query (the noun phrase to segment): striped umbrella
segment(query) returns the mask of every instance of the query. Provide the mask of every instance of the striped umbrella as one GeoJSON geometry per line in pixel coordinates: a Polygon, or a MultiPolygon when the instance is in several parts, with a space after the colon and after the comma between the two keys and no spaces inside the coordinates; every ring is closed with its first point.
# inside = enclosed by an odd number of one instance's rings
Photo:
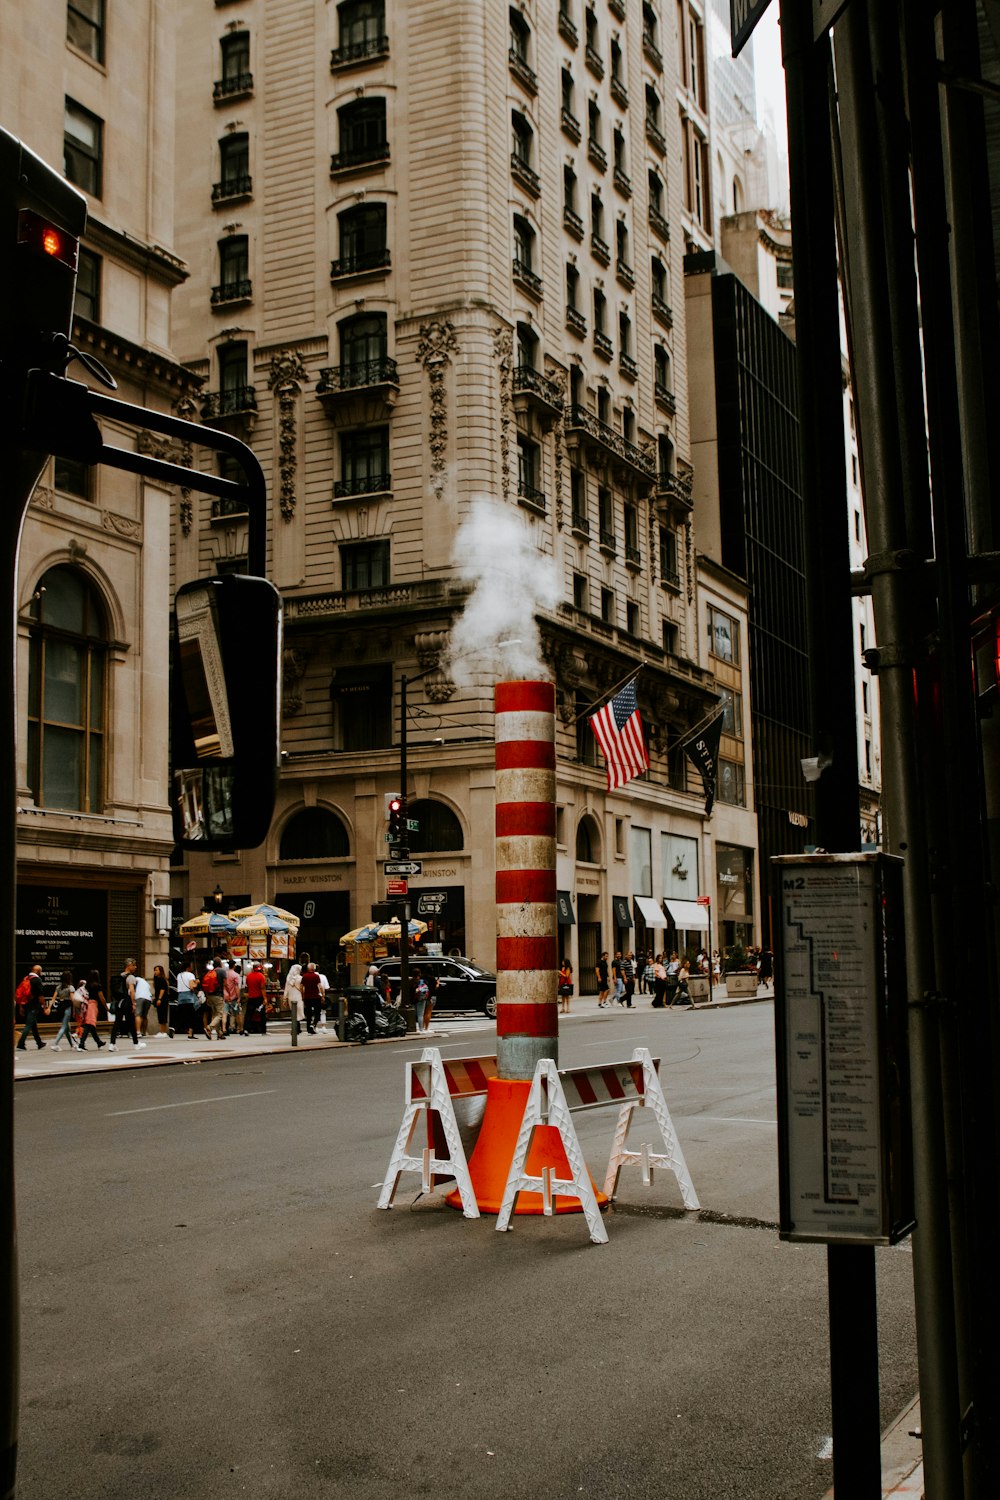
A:
{"type": "Polygon", "coordinates": [[[178,930],[181,936],[191,936],[232,933],[236,931],[236,922],[226,915],[222,913],[206,911],[183,923],[178,930]]]}

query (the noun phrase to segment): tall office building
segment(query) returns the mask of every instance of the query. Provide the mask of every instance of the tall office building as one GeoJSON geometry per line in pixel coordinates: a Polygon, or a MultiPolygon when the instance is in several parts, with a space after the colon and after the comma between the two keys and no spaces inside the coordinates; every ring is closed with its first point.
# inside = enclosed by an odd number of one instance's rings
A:
{"type": "MultiPolygon", "coordinates": [[[[145,966],[165,957],[170,860],[172,837],[167,795],[167,702],[170,534],[174,497],[165,488],[123,473],[56,459],[46,470],[30,504],[21,538],[18,589],[17,961],[20,972],[40,960],[49,984],[67,967],[79,975],[95,965],[105,977],[133,955],[145,966]]],[[[106,7],[102,0],[7,0],[0,12],[0,122],[87,195],[89,220],[80,255],[73,343],[112,373],[122,400],[168,411],[198,384],[171,354],[170,299],[186,272],[173,247],[174,89],[173,20],[164,5],[106,7]]],[[[108,442],[123,447],[155,440],[103,423],[108,442]]],[[[78,361],[67,372],[76,380],[93,381],[78,361]]]]}
{"type": "MultiPolygon", "coordinates": [[[[333,963],[339,938],[384,897],[385,798],[398,789],[404,675],[411,854],[423,864],[409,894],[437,942],[494,961],[493,682],[501,675],[551,674],[557,689],[557,831],[561,945],[587,986],[600,948],[662,946],[662,901],[670,912],[668,939],[696,948],[705,936],[696,896],[716,892],[716,828],[680,741],[728,692],[743,692],[742,667],[709,651],[714,626],[697,593],[682,262],[688,222],[709,215],[706,118],[698,102],[678,112],[678,80],[692,71],[686,8],[618,0],[524,0],[523,4],[353,0],[319,9],[311,0],[185,0],[185,65],[178,78],[178,235],[192,277],[178,293],[177,345],[203,385],[194,409],[252,441],[270,479],[269,570],[285,601],[283,765],[276,818],[264,848],[235,857],[190,856],[173,871],[176,896],[194,911],[218,888],[225,899],[266,896],[302,915],[300,945],[333,963]],[[637,697],[649,738],[650,774],[610,794],[585,710],[641,663],[637,697]]],[[[246,523],[219,503],[193,497],[181,512],[174,552],[177,581],[245,565],[246,523]]],[[[735,801],[724,842],[743,851],[743,884],[755,882],[753,814],[735,801]]],[[[732,745],[742,748],[750,728],[747,699],[732,717],[732,745]]],[[[262,685],[247,661],[244,712],[251,718],[262,685]]],[[[740,596],[740,585],[720,572],[716,608],[740,596]]],[[[753,896],[740,917],[742,936],[753,936],[753,896]]]]}

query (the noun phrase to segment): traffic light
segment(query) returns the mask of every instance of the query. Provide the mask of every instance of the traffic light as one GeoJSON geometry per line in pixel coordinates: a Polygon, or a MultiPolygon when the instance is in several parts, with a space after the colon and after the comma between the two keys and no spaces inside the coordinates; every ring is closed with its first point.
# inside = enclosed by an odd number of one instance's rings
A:
{"type": "Polygon", "coordinates": [[[403,800],[398,794],[387,799],[388,827],[389,839],[390,843],[399,843],[403,841],[405,813],[403,800]]]}

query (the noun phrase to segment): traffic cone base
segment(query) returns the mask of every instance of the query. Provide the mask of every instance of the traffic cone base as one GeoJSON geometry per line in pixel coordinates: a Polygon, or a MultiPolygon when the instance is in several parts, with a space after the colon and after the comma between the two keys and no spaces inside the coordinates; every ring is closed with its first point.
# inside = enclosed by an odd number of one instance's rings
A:
{"type": "MultiPolygon", "coordinates": [[[[482,1213],[499,1213],[531,1085],[531,1080],[490,1079],[487,1086],[487,1101],[476,1145],[469,1162],[469,1172],[478,1207],[482,1213]]],[[[550,1126],[536,1127],[526,1163],[526,1174],[539,1175],[544,1167],[553,1167],[556,1176],[565,1179],[572,1175],[558,1130],[550,1126]]],[[[517,1200],[515,1214],[542,1214],[543,1202],[541,1193],[521,1192],[517,1200]]],[[[555,1213],[582,1212],[579,1198],[559,1195],[554,1202],[555,1213]]],[[[456,1189],[445,1197],[450,1206],[462,1208],[460,1196],[456,1189]]],[[[607,1197],[595,1189],[598,1205],[607,1205],[607,1197]]]]}

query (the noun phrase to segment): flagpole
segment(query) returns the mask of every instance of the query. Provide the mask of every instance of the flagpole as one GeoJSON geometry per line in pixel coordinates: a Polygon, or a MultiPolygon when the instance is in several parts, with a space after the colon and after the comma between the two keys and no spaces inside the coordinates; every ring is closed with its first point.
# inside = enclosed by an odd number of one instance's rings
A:
{"type": "Polygon", "coordinates": [[[719,717],[725,711],[724,706],[718,706],[692,728],[676,747],[678,750],[684,748],[690,740],[692,740],[719,717]]]}
{"type": "Polygon", "coordinates": [[[708,924],[708,977],[709,981],[708,988],[709,1004],[713,1005],[713,969],[712,930],[712,917],[711,896],[706,899],[706,908],[708,924]]]}
{"type": "Polygon", "coordinates": [[[625,687],[639,675],[646,663],[642,662],[602,697],[583,710],[573,720],[574,725],[578,723],[584,718],[598,712],[609,702],[625,687]]]}

